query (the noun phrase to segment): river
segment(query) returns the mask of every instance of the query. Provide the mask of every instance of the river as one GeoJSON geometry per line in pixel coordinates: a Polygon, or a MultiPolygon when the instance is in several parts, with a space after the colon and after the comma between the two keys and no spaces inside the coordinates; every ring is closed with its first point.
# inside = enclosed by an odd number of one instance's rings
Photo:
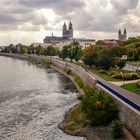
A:
{"type": "Polygon", "coordinates": [[[79,102],[76,95],[77,90],[73,83],[66,77],[52,69],[45,69],[40,66],[34,65],[27,61],[11,58],[0,56],[0,140],[81,140],[86,139],[81,137],[70,136],[64,133],[58,128],[58,124],[62,121],[65,114],[70,108],[79,102]]]}

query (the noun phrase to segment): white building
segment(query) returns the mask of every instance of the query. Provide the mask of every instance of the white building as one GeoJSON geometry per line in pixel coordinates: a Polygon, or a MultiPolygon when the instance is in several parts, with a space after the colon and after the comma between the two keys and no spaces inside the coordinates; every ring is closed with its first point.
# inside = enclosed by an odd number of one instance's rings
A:
{"type": "Polygon", "coordinates": [[[78,41],[80,45],[82,48],[83,49],[85,49],[91,46],[91,45],[95,45],[96,43],[97,42],[93,39],[77,38],[73,38],[73,39],[66,40],[59,43],[59,45],[58,45],[61,50],[63,47],[63,46],[68,45],[74,41],[78,41]]]}

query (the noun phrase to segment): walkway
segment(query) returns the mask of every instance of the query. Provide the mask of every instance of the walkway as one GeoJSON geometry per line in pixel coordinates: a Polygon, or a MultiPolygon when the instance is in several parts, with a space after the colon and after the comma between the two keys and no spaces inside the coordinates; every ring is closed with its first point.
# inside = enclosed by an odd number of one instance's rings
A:
{"type": "Polygon", "coordinates": [[[132,83],[136,83],[140,81],[140,79],[136,80],[131,80],[127,81],[129,80],[125,81],[113,82],[109,82],[111,83],[118,86],[123,86],[121,85],[132,83]]]}

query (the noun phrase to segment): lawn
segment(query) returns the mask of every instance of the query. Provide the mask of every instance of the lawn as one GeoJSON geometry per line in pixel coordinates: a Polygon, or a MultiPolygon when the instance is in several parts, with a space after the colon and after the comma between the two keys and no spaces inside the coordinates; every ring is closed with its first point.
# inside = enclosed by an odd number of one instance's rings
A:
{"type": "Polygon", "coordinates": [[[136,94],[140,95],[140,87],[138,87],[136,83],[132,83],[130,84],[126,84],[122,86],[123,88],[127,90],[136,94]]]}
{"type": "Polygon", "coordinates": [[[118,79],[112,78],[112,76],[107,74],[103,74],[98,71],[100,70],[92,69],[94,68],[90,69],[91,71],[103,79],[107,81],[117,82],[122,80],[118,79]]]}
{"type": "Polygon", "coordinates": [[[127,61],[127,64],[133,65],[137,65],[135,66],[140,65],[140,61],[127,61]]]}

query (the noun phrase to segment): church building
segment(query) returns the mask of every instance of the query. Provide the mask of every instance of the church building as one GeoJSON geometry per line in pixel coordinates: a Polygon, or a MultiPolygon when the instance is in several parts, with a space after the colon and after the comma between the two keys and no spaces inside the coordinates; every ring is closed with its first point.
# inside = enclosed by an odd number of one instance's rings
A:
{"type": "Polygon", "coordinates": [[[92,45],[95,45],[95,39],[91,39],[79,38],[74,38],[73,35],[73,30],[74,32],[73,28],[73,24],[71,22],[71,20],[68,25],[68,27],[64,21],[64,23],[62,29],[62,36],[54,36],[52,33],[52,36],[46,36],[44,40],[43,41],[44,45],[45,43],[47,47],[48,46],[59,47],[61,49],[64,47],[62,46],[68,45],[73,41],[78,41],[80,44],[82,48],[86,48],[92,45]]]}
{"type": "Polygon", "coordinates": [[[127,39],[127,32],[125,28],[123,34],[119,28],[118,36],[118,40],[121,41],[126,41],[127,39]]]}

